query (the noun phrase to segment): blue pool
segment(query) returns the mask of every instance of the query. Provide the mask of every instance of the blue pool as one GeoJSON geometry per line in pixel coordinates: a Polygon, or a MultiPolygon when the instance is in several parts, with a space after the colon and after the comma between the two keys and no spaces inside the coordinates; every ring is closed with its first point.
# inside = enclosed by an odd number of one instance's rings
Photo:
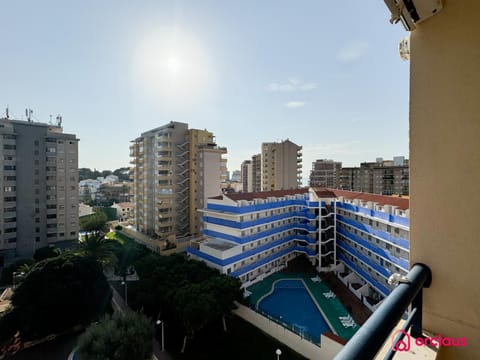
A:
{"type": "Polygon", "coordinates": [[[301,280],[284,279],[275,282],[273,292],[260,300],[256,307],[261,311],[269,315],[279,321],[288,325],[287,327],[293,330],[294,332],[299,333],[311,338],[316,342],[320,342],[320,334],[332,331],[324,319],[301,280]]]}

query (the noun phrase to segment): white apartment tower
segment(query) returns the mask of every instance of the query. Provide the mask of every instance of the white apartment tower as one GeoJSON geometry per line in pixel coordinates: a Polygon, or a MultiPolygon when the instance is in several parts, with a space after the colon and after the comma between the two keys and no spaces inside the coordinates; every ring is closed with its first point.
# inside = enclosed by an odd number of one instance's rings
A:
{"type": "Polygon", "coordinates": [[[60,116],[56,126],[37,122],[12,120],[6,118],[0,119],[0,170],[3,183],[0,189],[0,208],[4,211],[0,212],[0,268],[17,258],[32,257],[36,249],[53,244],[63,248],[77,242],[79,229],[78,218],[78,140],[75,135],[63,133],[60,116]]]}

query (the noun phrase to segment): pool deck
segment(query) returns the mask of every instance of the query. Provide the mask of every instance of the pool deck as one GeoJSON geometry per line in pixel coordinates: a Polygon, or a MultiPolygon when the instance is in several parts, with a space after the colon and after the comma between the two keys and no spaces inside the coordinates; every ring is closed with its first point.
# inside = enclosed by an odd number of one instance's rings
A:
{"type": "Polygon", "coordinates": [[[248,299],[251,306],[256,307],[260,299],[271,291],[275,281],[283,279],[302,279],[314,301],[316,302],[317,306],[321,308],[324,317],[327,322],[338,335],[345,340],[349,340],[359,328],[358,324],[357,326],[345,328],[338,317],[350,315],[337,297],[331,298],[326,298],[323,294],[332,291],[324,281],[315,282],[311,280],[311,275],[299,273],[282,273],[273,274],[259,283],[255,284],[247,289],[252,293],[248,299]]]}

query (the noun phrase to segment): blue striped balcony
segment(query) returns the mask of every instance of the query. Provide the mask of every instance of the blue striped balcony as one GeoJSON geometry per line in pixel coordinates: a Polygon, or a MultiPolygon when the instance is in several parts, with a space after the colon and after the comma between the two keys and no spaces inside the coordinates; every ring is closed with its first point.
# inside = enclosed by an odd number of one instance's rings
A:
{"type": "Polygon", "coordinates": [[[242,222],[238,221],[229,220],[218,218],[214,216],[203,216],[203,221],[205,222],[238,229],[243,229],[256,226],[261,225],[272,222],[286,219],[291,218],[304,218],[313,220],[316,219],[316,215],[312,213],[309,213],[307,209],[303,211],[288,212],[274,215],[253,220],[245,221],[242,222]]]}
{"type": "Polygon", "coordinates": [[[309,235],[305,235],[298,234],[294,235],[294,237],[295,240],[304,241],[310,244],[316,244],[318,241],[316,237],[313,237],[309,235]]]}
{"type": "Polygon", "coordinates": [[[350,240],[358,244],[389,261],[394,264],[397,265],[406,271],[410,270],[409,269],[409,263],[407,260],[395,257],[389,251],[375,246],[366,240],[353,234],[345,229],[341,228],[342,227],[337,227],[337,233],[341,234],[350,240]]]}
{"type": "Polygon", "coordinates": [[[207,205],[207,209],[224,212],[238,214],[242,214],[251,212],[269,210],[287,206],[296,205],[300,205],[307,206],[312,203],[308,201],[306,197],[303,199],[287,200],[283,200],[275,202],[243,206],[239,206],[225,205],[209,203],[207,205]]]}
{"type": "Polygon", "coordinates": [[[376,271],[388,279],[390,277],[391,273],[391,272],[386,269],[373,261],[363,254],[353,248],[344,242],[343,240],[337,239],[337,244],[340,248],[356,258],[360,259],[363,262],[368,266],[376,271]]]}
{"type": "Polygon", "coordinates": [[[295,235],[291,235],[280,239],[276,240],[251,249],[243,252],[240,254],[230,257],[226,259],[220,259],[200,251],[191,247],[187,248],[187,252],[200,257],[208,261],[221,266],[227,266],[263,252],[270,250],[283,244],[296,239],[295,235]]]}
{"type": "Polygon", "coordinates": [[[354,212],[360,213],[367,216],[376,218],[384,220],[389,222],[398,224],[407,227],[411,224],[409,222],[409,218],[393,215],[388,214],[383,212],[370,209],[346,203],[338,202],[336,204],[337,207],[354,212]]]}
{"type": "Polygon", "coordinates": [[[235,236],[221,232],[208,229],[203,230],[204,235],[232,241],[239,244],[244,244],[262,238],[273,235],[278,234],[282,232],[290,230],[297,229],[303,230],[311,232],[314,232],[318,229],[314,226],[312,226],[305,224],[291,223],[272,228],[261,232],[241,237],[235,236]]]}
{"type": "Polygon", "coordinates": [[[289,247],[281,250],[261,259],[258,261],[247,265],[231,273],[230,275],[234,277],[239,277],[256,269],[262,266],[272,262],[293,251],[294,251],[295,246],[291,247],[289,247]]]}
{"type": "Polygon", "coordinates": [[[355,264],[345,256],[343,254],[339,253],[337,255],[339,259],[345,263],[349,268],[357,274],[378,291],[384,295],[387,296],[390,294],[391,290],[386,287],[375,280],[365,271],[355,264]]]}
{"type": "Polygon", "coordinates": [[[384,240],[394,244],[408,251],[410,248],[409,240],[404,239],[395,237],[391,235],[387,232],[379,230],[377,230],[370,226],[354,220],[345,217],[341,215],[337,215],[337,220],[354,227],[370,235],[376,236],[382,240],[384,240]]]}

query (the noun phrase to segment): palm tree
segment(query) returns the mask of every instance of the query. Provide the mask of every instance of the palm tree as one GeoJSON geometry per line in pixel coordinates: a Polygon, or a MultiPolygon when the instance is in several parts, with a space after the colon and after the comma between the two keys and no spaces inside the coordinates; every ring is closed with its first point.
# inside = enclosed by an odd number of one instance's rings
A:
{"type": "Polygon", "coordinates": [[[79,248],[79,253],[82,255],[90,256],[96,259],[103,267],[112,266],[117,263],[117,258],[113,252],[114,246],[114,241],[105,238],[104,233],[99,233],[92,235],[86,235],[84,239],[80,241],[79,248]]]}

